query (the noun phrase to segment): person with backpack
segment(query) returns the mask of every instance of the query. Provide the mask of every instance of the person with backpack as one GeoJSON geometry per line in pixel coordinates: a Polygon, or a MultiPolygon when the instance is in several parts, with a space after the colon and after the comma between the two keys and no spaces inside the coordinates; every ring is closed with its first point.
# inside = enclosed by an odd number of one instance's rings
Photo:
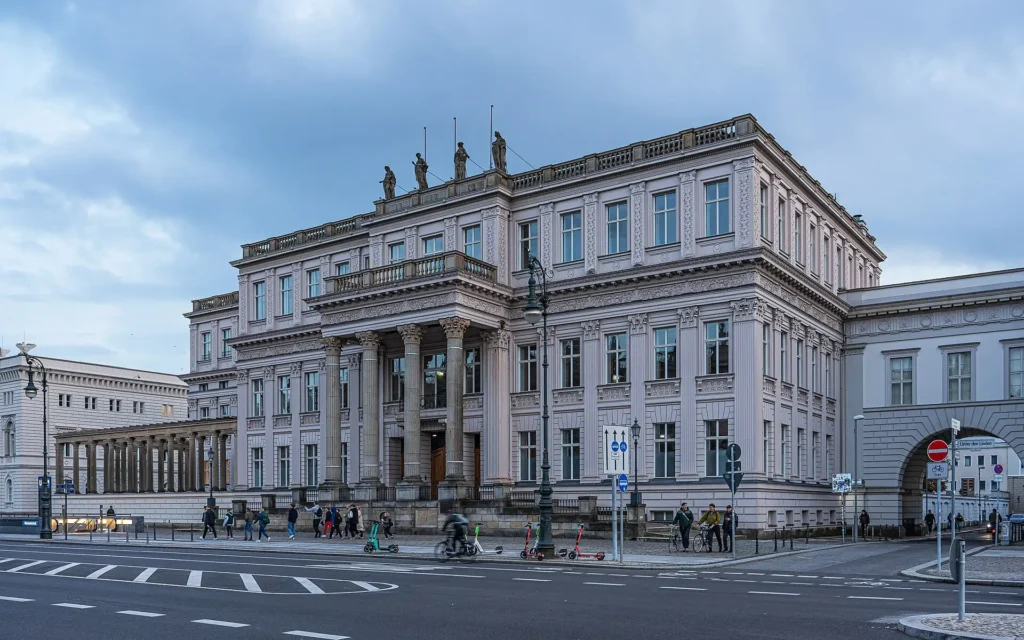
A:
{"type": "Polygon", "coordinates": [[[323,509],[319,504],[315,503],[310,507],[305,509],[308,512],[312,512],[313,516],[313,526],[316,539],[322,536],[320,527],[323,516],[323,509]]]}
{"type": "Polygon", "coordinates": [[[244,540],[251,541],[253,540],[253,526],[255,519],[255,513],[250,509],[246,509],[244,516],[244,540]]]}
{"type": "Polygon", "coordinates": [[[268,542],[270,538],[266,531],[266,527],[270,524],[270,518],[265,508],[262,508],[258,515],[257,520],[259,524],[257,541],[262,542],[262,538],[266,536],[268,542]]]}
{"type": "Polygon", "coordinates": [[[385,539],[389,539],[393,538],[395,534],[393,532],[394,522],[389,513],[387,512],[383,512],[380,518],[380,522],[384,532],[385,539]]]}
{"type": "Polygon", "coordinates": [[[932,534],[935,524],[935,517],[931,510],[929,510],[926,515],[924,519],[928,531],[928,535],[932,534]]]}
{"type": "Polygon", "coordinates": [[[298,517],[298,512],[294,501],[290,506],[287,517],[287,530],[289,535],[289,539],[294,539],[296,534],[296,529],[298,517]]]}
{"type": "Polygon", "coordinates": [[[688,549],[691,529],[694,521],[694,517],[686,502],[683,501],[672,522],[673,525],[677,525],[684,550],[688,549]]]}
{"type": "Polygon", "coordinates": [[[233,539],[233,529],[234,517],[233,513],[229,509],[225,513],[222,523],[228,539],[233,539]]]}

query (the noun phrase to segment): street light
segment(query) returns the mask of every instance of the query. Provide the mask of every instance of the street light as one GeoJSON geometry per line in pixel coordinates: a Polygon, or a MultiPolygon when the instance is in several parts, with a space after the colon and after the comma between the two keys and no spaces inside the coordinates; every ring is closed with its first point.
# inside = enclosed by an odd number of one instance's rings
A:
{"type": "Polygon", "coordinates": [[[530,273],[527,299],[524,309],[524,317],[532,326],[542,321],[543,358],[542,363],[543,376],[542,411],[543,445],[542,472],[539,507],[540,515],[540,527],[537,551],[548,557],[554,557],[554,545],[551,528],[552,511],[549,452],[548,360],[547,337],[547,323],[548,295],[545,271],[540,262],[532,254],[526,263],[530,273]],[[539,271],[541,278],[541,296],[537,296],[536,287],[537,283],[536,275],[539,271]]]}
{"type": "Polygon", "coordinates": [[[43,395],[43,470],[38,489],[38,515],[40,522],[40,539],[52,539],[51,510],[51,496],[52,486],[48,473],[48,436],[47,429],[48,413],[47,409],[48,401],[48,392],[47,373],[45,367],[40,360],[28,354],[36,345],[29,343],[18,343],[17,347],[25,359],[28,367],[28,382],[24,390],[26,396],[30,401],[37,396],[38,390],[34,382],[34,367],[38,367],[41,373],[41,384],[43,395]]]}
{"type": "Polygon", "coordinates": [[[860,421],[864,419],[864,415],[857,415],[853,417],[854,423],[854,438],[855,442],[854,461],[855,466],[853,488],[855,505],[854,512],[855,521],[853,531],[853,542],[856,543],[858,539],[859,514],[860,514],[857,489],[859,481],[859,449],[858,426],[860,421]]]}
{"type": "Polygon", "coordinates": [[[213,493],[213,466],[214,456],[215,452],[211,444],[207,451],[209,462],[209,491],[208,506],[215,507],[216,503],[213,493]]]}
{"type": "Polygon", "coordinates": [[[636,515],[636,535],[638,540],[640,531],[639,527],[640,515],[639,511],[640,497],[638,486],[638,478],[639,474],[638,463],[638,449],[641,427],[638,423],[637,419],[634,419],[634,423],[631,427],[631,432],[633,439],[633,448],[634,462],[633,466],[634,484],[634,489],[632,499],[636,515]]]}

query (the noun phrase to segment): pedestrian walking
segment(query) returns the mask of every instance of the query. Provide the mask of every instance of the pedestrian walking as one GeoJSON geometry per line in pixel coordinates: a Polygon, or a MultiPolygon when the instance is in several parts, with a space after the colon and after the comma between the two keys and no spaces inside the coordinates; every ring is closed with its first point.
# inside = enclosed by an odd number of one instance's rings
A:
{"type": "Polygon", "coordinates": [[[320,538],[322,534],[320,528],[323,515],[323,509],[319,504],[315,503],[310,507],[305,510],[308,512],[312,512],[313,516],[313,526],[315,538],[320,538]]]}
{"type": "Polygon", "coordinates": [[[995,544],[997,540],[998,525],[1002,522],[1002,517],[994,507],[989,515],[989,525],[992,531],[993,544],[995,544]]]}
{"type": "Polygon", "coordinates": [[[228,509],[225,513],[223,520],[223,526],[226,533],[226,538],[233,539],[233,534],[234,514],[228,509]]]}
{"type": "Polygon", "coordinates": [[[356,529],[359,535],[359,538],[363,538],[364,533],[363,518],[360,506],[355,506],[356,518],[356,529]]]}
{"type": "Polygon", "coordinates": [[[708,527],[706,536],[706,540],[709,554],[711,551],[711,539],[713,534],[717,542],[718,553],[723,551],[720,523],[721,525],[721,513],[716,511],[716,505],[712,503],[709,506],[709,510],[704,513],[698,522],[699,525],[704,523],[708,527]]]}
{"type": "Polygon", "coordinates": [[[203,515],[203,523],[204,525],[202,537],[205,540],[208,531],[212,531],[214,539],[217,539],[217,532],[215,527],[216,519],[216,515],[213,509],[208,504],[205,508],[203,515]]]}
{"type": "Polygon", "coordinates": [[[255,513],[250,509],[246,509],[244,516],[244,527],[243,532],[244,536],[244,540],[253,541],[253,526],[255,519],[255,513]]]}
{"type": "Polygon", "coordinates": [[[383,512],[380,518],[381,526],[383,527],[385,540],[393,538],[395,534],[393,532],[394,522],[388,512],[383,512]]]}
{"type": "Polygon", "coordinates": [[[337,508],[332,506],[330,509],[326,510],[324,515],[323,532],[323,537],[328,537],[329,533],[332,538],[334,534],[334,523],[336,522],[337,508]]]}
{"type": "Polygon", "coordinates": [[[961,513],[958,513],[955,521],[956,525],[956,529],[959,531],[963,527],[965,523],[965,519],[961,513]]]}
{"type": "MultiPolygon", "coordinates": [[[[951,511],[947,515],[947,528],[952,531],[954,526],[954,517],[951,511]]],[[[957,521],[959,521],[960,516],[958,513],[957,517],[957,521]]]]}
{"type": "Polygon", "coordinates": [[[723,525],[724,551],[729,553],[732,549],[732,535],[734,527],[738,527],[738,516],[734,513],[732,505],[728,505],[724,514],[723,515],[723,525]]]}
{"type": "Polygon", "coordinates": [[[262,508],[257,517],[257,520],[259,524],[258,530],[257,541],[261,542],[264,535],[270,542],[270,536],[266,533],[266,528],[270,523],[270,518],[265,508],[262,508]]]}
{"type": "Polygon", "coordinates": [[[928,531],[928,535],[932,535],[931,534],[935,525],[935,517],[931,510],[929,510],[926,515],[924,520],[928,531]]]}
{"type": "Polygon", "coordinates": [[[678,526],[679,531],[684,551],[689,548],[690,531],[694,521],[694,517],[686,502],[682,502],[678,510],[672,523],[678,526]]]}
{"type": "Polygon", "coordinates": [[[348,531],[352,539],[356,537],[359,527],[359,509],[353,504],[349,505],[348,518],[348,531]]]}
{"type": "Polygon", "coordinates": [[[298,513],[295,502],[291,503],[287,517],[287,530],[289,535],[289,539],[294,539],[296,534],[296,528],[298,517],[298,513]]]}
{"type": "Polygon", "coordinates": [[[867,527],[870,523],[870,518],[866,510],[862,510],[859,519],[861,530],[860,534],[861,538],[865,538],[867,527]]]}

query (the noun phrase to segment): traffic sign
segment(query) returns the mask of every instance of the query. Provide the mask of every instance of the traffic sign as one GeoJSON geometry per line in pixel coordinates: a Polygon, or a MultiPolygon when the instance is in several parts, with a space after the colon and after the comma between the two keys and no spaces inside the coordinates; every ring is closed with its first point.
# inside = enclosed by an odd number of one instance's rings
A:
{"type": "Polygon", "coordinates": [[[1001,474],[997,474],[992,477],[992,482],[995,483],[1002,483],[1005,477],[1001,474]]]}
{"type": "Polygon", "coordinates": [[[625,474],[620,474],[617,479],[617,485],[620,492],[626,492],[628,489],[628,476],[625,474]]]}
{"type": "Polygon", "coordinates": [[[852,489],[852,475],[848,473],[841,473],[839,474],[835,474],[832,478],[832,493],[850,493],[852,489]]]}
{"type": "Polygon", "coordinates": [[[930,462],[927,466],[927,471],[928,473],[927,478],[930,480],[944,480],[948,477],[949,471],[949,466],[948,462],[930,462]]]}
{"type": "Polygon", "coordinates": [[[629,427],[618,425],[603,425],[604,474],[614,476],[630,473],[629,457],[626,453],[628,447],[626,441],[629,436],[629,427]]]}
{"type": "Polygon", "coordinates": [[[613,452],[619,452],[620,450],[620,443],[616,441],[613,441],[611,445],[613,452]]]}
{"type": "Polygon", "coordinates": [[[948,446],[946,442],[941,440],[934,440],[927,446],[927,454],[929,459],[933,462],[944,462],[948,456],[948,446]]]}
{"type": "Polygon", "coordinates": [[[738,488],[743,478],[744,474],[738,471],[734,473],[725,472],[722,476],[730,490],[735,492],[738,488]],[[735,481],[735,485],[733,485],[733,481],[735,481]]]}
{"type": "Polygon", "coordinates": [[[627,450],[628,446],[626,441],[625,440],[621,442],[620,443],[620,452],[625,453],[627,450]]]}
{"type": "Polygon", "coordinates": [[[740,460],[741,456],[741,449],[739,445],[732,443],[727,446],[726,455],[728,461],[735,461],[740,460]]]}
{"type": "Polygon", "coordinates": [[[993,470],[994,474],[998,475],[1002,474],[1004,469],[1002,465],[1000,464],[996,464],[993,468],[993,470]]]}
{"type": "Polygon", "coordinates": [[[959,420],[955,419],[951,419],[951,428],[954,434],[958,433],[961,425],[959,420]]]}

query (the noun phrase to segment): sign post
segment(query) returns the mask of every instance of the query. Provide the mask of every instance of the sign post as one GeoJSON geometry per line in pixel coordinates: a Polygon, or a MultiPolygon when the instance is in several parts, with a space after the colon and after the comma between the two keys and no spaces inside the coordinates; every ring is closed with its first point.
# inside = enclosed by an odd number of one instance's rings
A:
{"type": "Polygon", "coordinates": [[[734,560],[736,556],[735,543],[735,539],[738,508],[736,502],[736,491],[743,477],[740,460],[742,452],[739,445],[733,443],[728,445],[726,452],[726,462],[727,466],[723,477],[730,489],[731,497],[731,505],[733,509],[733,520],[728,533],[731,553],[734,560]]]}
{"type": "Polygon", "coordinates": [[[846,519],[845,507],[846,505],[846,495],[852,490],[852,475],[848,473],[839,473],[832,476],[832,492],[841,494],[841,505],[842,541],[845,545],[846,519]]]}
{"type": "Polygon", "coordinates": [[[622,561],[622,550],[620,542],[620,535],[624,544],[624,519],[620,524],[618,515],[620,507],[619,492],[617,488],[617,480],[620,476],[628,478],[630,472],[627,440],[629,436],[629,427],[618,425],[603,425],[602,429],[603,433],[604,473],[611,479],[612,517],[612,560],[622,561]]]}
{"type": "Polygon", "coordinates": [[[949,469],[948,462],[930,462],[927,466],[927,479],[936,481],[936,518],[938,527],[937,530],[937,569],[941,569],[941,551],[942,547],[941,540],[942,511],[941,498],[941,491],[942,483],[948,477],[949,469]]]}
{"type": "MultiPolygon", "coordinates": [[[[950,513],[953,517],[951,530],[950,534],[951,538],[951,550],[955,545],[956,537],[956,463],[957,436],[960,429],[960,421],[956,419],[951,419],[951,454],[953,461],[950,489],[951,502],[950,513]]],[[[952,553],[950,560],[952,563],[952,553]]]]}
{"type": "Polygon", "coordinates": [[[624,531],[626,522],[625,503],[623,496],[628,489],[629,480],[627,474],[620,474],[614,483],[618,489],[618,495],[619,507],[621,511],[620,516],[620,528],[619,532],[620,538],[618,547],[619,551],[618,559],[621,564],[624,560],[623,554],[624,552],[624,531]]]}

